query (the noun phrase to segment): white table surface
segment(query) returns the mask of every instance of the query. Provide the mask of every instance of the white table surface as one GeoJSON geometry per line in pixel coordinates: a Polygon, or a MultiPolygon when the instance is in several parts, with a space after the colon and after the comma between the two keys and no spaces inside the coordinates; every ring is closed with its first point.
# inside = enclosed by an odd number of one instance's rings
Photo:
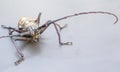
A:
{"type": "MultiPolygon", "coordinates": [[[[25,61],[23,61],[20,65],[16,66],[13,63],[17,60],[16,51],[14,47],[9,38],[1,39],[0,40],[0,72],[120,72],[120,20],[117,24],[113,24],[115,20],[114,16],[109,15],[97,14],[92,14],[88,15],[83,15],[65,20],[64,20],[57,22],[61,25],[68,24],[68,27],[62,31],[61,32],[62,42],[68,41],[72,41],[74,45],[70,46],[59,46],[56,32],[52,24],[41,36],[41,39],[39,43],[35,44],[29,44],[22,42],[17,42],[17,46],[24,48],[23,52],[25,55],[25,61]]],[[[0,25],[12,26],[13,27],[17,28],[17,23],[21,16],[28,16],[37,17],[38,13],[42,11],[41,24],[41,25],[45,23],[45,22],[49,20],[53,20],[70,14],[87,11],[106,11],[114,13],[119,17],[120,13],[120,0],[0,0],[0,25]]],[[[8,31],[1,28],[0,29],[0,36],[4,35],[8,35],[8,31]]]]}

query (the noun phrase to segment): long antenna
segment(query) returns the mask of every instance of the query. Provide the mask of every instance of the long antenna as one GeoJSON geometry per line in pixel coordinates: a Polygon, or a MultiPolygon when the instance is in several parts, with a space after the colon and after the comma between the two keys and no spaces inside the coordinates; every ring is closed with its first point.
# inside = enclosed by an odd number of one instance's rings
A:
{"type": "MultiPolygon", "coordinates": [[[[95,11],[90,11],[92,12],[82,12],[71,15],[66,16],[52,21],[47,24],[48,26],[55,22],[65,19],[76,16],[88,14],[106,14],[114,16],[116,19],[114,23],[115,25],[118,21],[118,17],[114,14],[109,12],[95,11]]],[[[46,26],[46,24],[44,24],[37,29],[40,29],[46,26]]]]}

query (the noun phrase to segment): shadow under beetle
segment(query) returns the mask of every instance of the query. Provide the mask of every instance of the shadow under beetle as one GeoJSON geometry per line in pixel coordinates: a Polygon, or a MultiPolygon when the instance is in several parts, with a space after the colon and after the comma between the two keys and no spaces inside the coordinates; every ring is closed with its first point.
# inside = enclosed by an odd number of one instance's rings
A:
{"type": "Polygon", "coordinates": [[[61,26],[57,23],[55,23],[61,20],[62,20],[75,16],[87,14],[106,14],[114,16],[116,18],[116,22],[115,20],[114,24],[117,23],[118,19],[118,17],[114,14],[109,12],[97,11],[93,11],[89,12],[84,12],[78,13],[71,15],[66,16],[55,20],[50,20],[48,21],[44,24],[40,26],[39,27],[41,14],[40,12],[37,18],[29,17],[23,17],[19,20],[18,25],[18,29],[12,27],[8,27],[4,25],[1,25],[1,26],[3,29],[7,29],[9,31],[9,35],[7,36],[1,36],[0,38],[3,38],[10,37],[12,42],[14,45],[18,53],[20,58],[14,63],[17,65],[23,61],[24,59],[24,55],[18,47],[16,46],[15,41],[27,41],[38,42],[42,33],[51,25],[53,24],[56,30],[58,36],[59,44],[62,45],[72,45],[72,42],[61,42],[61,38],[58,28],[61,30],[67,26],[68,25],[61,26]],[[19,34],[13,34],[13,32],[17,32],[19,34]],[[17,39],[14,38],[17,37],[17,39]]]}

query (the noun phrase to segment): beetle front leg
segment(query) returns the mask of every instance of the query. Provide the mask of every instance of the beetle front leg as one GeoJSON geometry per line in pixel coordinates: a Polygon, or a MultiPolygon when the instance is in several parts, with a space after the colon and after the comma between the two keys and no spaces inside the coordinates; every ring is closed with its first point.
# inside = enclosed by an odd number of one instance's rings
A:
{"type": "Polygon", "coordinates": [[[17,46],[13,38],[11,36],[11,40],[13,44],[16,49],[20,59],[15,62],[15,65],[17,65],[21,63],[24,59],[24,54],[22,52],[17,46]]]}
{"type": "MultiPolygon", "coordinates": [[[[24,59],[24,55],[21,51],[17,46],[14,39],[12,38],[14,37],[10,37],[13,44],[16,49],[18,54],[20,58],[20,59],[15,62],[15,65],[17,65],[21,63],[24,59]]],[[[8,29],[9,31],[9,35],[13,35],[12,34],[14,31],[10,29],[8,29]]]]}
{"type": "Polygon", "coordinates": [[[61,30],[67,27],[67,24],[63,25],[65,26],[60,26],[59,24],[55,23],[55,25],[59,27],[60,31],[61,30]]]}
{"type": "Polygon", "coordinates": [[[61,42],[61,38],[60,34],[56,25],[56,23],[53,23],[57,33],[60,46],[61,45],[72,45],[72,42],[64,42],[66,43],[61,42]]]}
{"type": "MultiPolygon", "coordinates": [[[[12,27],[8,27],[4,25],[1,25],[1,27],[5,29],[12,30],[14,33],[14,31],[19,33],[23,33],[22,32],[21,30],[18,30],[12,27]]],[[[9,34],[12,34],[10,31],[9,34]]]]}

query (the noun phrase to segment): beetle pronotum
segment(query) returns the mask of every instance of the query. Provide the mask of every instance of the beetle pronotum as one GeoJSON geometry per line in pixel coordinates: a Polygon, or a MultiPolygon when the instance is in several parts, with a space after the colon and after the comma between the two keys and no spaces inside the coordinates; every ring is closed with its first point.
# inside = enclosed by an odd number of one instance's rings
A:
{"type": "Polygon", "coordinates": [[[15,62],[16,65],[23,61],[24,59],[24,55],[17,46],[16,47],[15,41],[29,41],[38,42],[41,34],[52,24],[53,24],[56,30],[58,36],[59,44],[62,45],[72,45],[72,42],[64,42],[66,43],[61,42],[61,39],[60,34],[58,30],[59,27],[60,30],[66,27],[66,25],[63,26],[63,27],[56,23],[57,22],[61,20],[62,20],[75,16],[87,14],[106,14],[114,16],[116,19],[117,20],[113,23],[116,24],[118,20],[118,18],[115,14],[108,12],[96,11],[92,11],[90,12],[84,12],[78,13],[71,15],[66,16],[55,20],[51,21],[50,20],[46,22],[46,23],[41,26],[39,26],[40,22],[41,13],[40,12],[37,18],[27,17],[23,17],[19,20],[18,25],[18,29],[12,27],[8,27],[4,25],[1,25],[2,28],[10,30],[9,31],[9,35],[7,36],[1,36],[0,38],[3,38],[10,37],[12,42],[13,42],[14,45],[18,53],[20,58],[19,60],[15,62]],[[13,36],[13,32],[17,32],[19,34],[14,35],[13,36]],[[13,38],[15,37],[20,37],[17,39],[13,38]]]}

